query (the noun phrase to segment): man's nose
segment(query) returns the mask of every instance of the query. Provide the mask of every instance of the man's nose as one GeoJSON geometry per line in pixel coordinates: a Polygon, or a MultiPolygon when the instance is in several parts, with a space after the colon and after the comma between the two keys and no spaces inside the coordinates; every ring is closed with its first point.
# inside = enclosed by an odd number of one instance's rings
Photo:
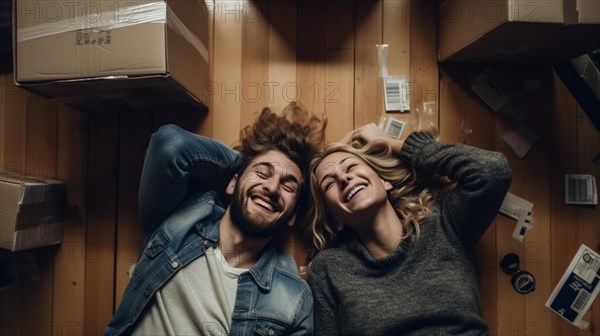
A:
{"type": "Polygon", "coordinates": [[[278,194],[279,192],[279,188],[280,180],[279,176],[275,175],[265,181],[265,183],[263,187],[272,194],[278,194]]]}

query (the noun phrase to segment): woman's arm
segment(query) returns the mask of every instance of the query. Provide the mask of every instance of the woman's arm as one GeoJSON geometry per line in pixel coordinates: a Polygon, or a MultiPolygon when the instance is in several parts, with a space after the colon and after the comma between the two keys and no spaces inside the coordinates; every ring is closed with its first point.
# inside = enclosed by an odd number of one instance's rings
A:
{"type": "Polygon", "coordinates": [[[165,125],[152,135],[146,154],[139,190],[139,212],[145,235],[155,230],[165,218],[169,215],[179,206],[186,196],[191,180],[198,181],[201,185],[216,179],[229,179],[233,173],[240,154],[221,143],[209,138],[186,131],[175,125],[165,125]]]}
{"type": "Polygon", "coordinates": [[[460,144],[441,144],[433,139],[428,133],[414,132],[406,139],[400,153],[400,157],[414,166],[418,171],[423,171],[447,177],[451,180],[457,182],[457,187],[444,197],[442,203],[442,220],[449,223],[467,248],[472,247],[480,238],[496,216],[511,182],[512,174],[508,161],[502,153],[485,150],[460,144]]]}

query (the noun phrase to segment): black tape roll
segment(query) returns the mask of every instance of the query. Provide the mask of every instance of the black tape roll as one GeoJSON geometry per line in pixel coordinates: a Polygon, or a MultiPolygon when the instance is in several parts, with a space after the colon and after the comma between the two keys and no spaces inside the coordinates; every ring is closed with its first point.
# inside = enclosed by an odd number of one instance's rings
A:
{"type": "Polygon", "coordinates": [[[520,270],[519,267],[520,260],[518,255],[514,253],[507,253],[503,258],[500,264],[502,271],[507,274],[511,276],[511,283],[513,287],[518,293],[522,294],[526,294],[534,291],[536,282],[534,276],[529,272],[520,270]]]}
{"type": "Polygon", "coordinates": [[[519,265],[520,261],[518,255],[514,253],[507,253],[503,258],[501,262],[501,268],[503,272],[509,275],[512,275],[519,271],[519,265]]]}
{"type": "Polygon", "coordinates": [[[513,287],[518,293],[522,294],[526,294],[534,291],[536,282],[534,276],[529,272],[520,270],[512,275],[511,279],[511,283],[513,287]]]}

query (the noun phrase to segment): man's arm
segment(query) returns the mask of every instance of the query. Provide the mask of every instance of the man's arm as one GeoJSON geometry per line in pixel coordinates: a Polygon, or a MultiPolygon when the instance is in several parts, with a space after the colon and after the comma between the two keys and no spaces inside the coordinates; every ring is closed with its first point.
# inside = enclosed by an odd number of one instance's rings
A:
{"type": "Polygon", "coordinates": [[[297,321],[298,322],[294,329],[290,331],[287,335],[294,336],[314,335],[314,326],[313,305],[313,301],[312,294],[308,291],[302,303],[297,321]]]}
{"type": "Polygon", "coordinates": [[[145,235],[155,230],[158,225],[181,204],[188,192],[189,185],[191,180],[198,180],[200,184],[219,179],[230,178],[234,171],[239,157],[239,153],[219,142],[184,130],[174,125],[165,125],[152,135],[146,154],[139,190],[139,212],[145,235]]]}

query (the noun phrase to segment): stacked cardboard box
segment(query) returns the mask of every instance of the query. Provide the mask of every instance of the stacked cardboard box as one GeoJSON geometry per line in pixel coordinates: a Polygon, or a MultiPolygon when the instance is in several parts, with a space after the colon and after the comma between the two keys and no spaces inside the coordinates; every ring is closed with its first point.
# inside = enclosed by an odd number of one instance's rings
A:
{"type": "Polygon", "coordinates": [[[600,39],[595,37],[600,35],[600,1],[596,0],[448,0],[439,2],[438,19],[439,44],[438,57],[441,62],[475,62],[490,63],[555,64],[566,61],[600,47],[600,39]]]}
{"type": "Polygon", "coordinates": [[[203,0],[138,0],[134,1],[94,0],[55,1],[37,0],[15,0],[14,35],[15,81],[18,85],[49,98],[57,98],[64,103],[82,110],[113,110],[202,109],[205,104],[201,90],[209,80],[208,59],[208,12],[203,0]]]}
{"type": "Polygon", "coordinates": [[[28,177],[3,171],[0,174],[0,248],[12,251],[16,251],[51,245],[60,243],[62,238],[63,212],[66,193],[65,186],[62,182],[48,179],[28,177]]]}

